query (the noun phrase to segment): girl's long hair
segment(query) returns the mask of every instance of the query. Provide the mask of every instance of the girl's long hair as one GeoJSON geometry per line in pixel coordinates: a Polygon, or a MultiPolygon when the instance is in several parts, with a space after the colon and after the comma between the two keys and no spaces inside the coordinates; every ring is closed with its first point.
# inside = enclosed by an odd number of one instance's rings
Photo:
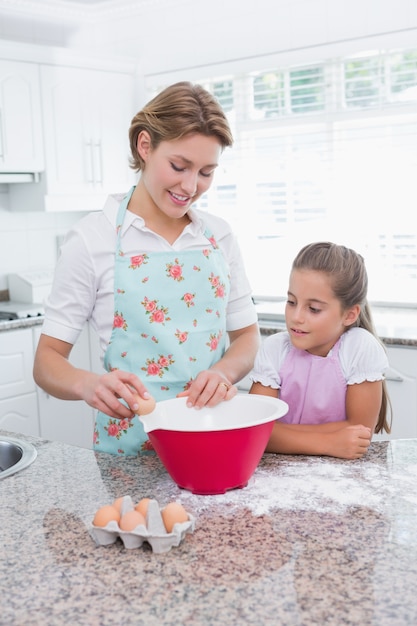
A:
{"type": "MultiPolygon", "coordinates": [[[[375,329],[369,304],[367,300],[368,278],[363,257],[352,249],[329,242],[319,242],[306,245],[300,251],[293,262],[292,269],[307,269],[325,273],[330,277],[332,289],[335,297],[340,301],[343,311],[359,303],[360,313],[357,319],[348,329],[355,326],[363,328],[376,337],[381,344],[385,348],[375,329]]],[[[389,433],[391,428],[387,418],[388,413],[393,414],[385,380],[382,380],[382,400],[375,432],[378,433],[384,430],[389,433]]]]}

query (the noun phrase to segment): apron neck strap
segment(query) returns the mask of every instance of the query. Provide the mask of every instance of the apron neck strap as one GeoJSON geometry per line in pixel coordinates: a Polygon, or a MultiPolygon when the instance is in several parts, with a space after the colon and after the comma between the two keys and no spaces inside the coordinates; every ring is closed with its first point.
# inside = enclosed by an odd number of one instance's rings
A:
{"type": "Polygon", "coordinates": [[[117,249],[120,250],[120,245],[122,228],[124,221],[127,209],[128,204],[130,200],[135,189],[135,186],[133,186],[126,195],[121,202],[118,209],[117,217],[116,221],[117,243],[117,249]]]}

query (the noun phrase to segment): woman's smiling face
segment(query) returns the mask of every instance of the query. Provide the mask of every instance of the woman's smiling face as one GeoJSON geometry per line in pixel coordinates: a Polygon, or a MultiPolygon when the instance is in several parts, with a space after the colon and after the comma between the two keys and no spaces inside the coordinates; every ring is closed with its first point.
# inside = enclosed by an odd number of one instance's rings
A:
{"type": "Polygon", "coordinates": [[[138,150],[145,162],[145,168],[142,173],[141,180],[153,205],[168,217],[173,218],[182,218],[197,199],[209,189],[221,154],[221,146],[217,137],[198,134],[189,135],[175,141],[163,141],[155,148],[151,148],[149,136],[144,130],[138,137],[138,150]]]}
{"type": "Polygon", "coordinates": [[[335,296],[332,290],[330,277],[327,273],[311,270],[302,270],[298,269],[292,271],[290,277],[287,301],[285,311],[286,323],[292,344],[297,348],[305,350],[317,356],[326,356],[342,334],[356,319],[360,310],[358,306],[353,307],[347,311],[343,311],[340,302],[335,296]]]}

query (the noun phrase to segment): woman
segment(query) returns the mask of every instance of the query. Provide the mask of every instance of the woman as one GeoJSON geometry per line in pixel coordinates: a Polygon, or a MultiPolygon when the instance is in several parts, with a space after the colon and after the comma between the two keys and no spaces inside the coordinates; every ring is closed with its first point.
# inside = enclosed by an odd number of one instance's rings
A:
{"type": "Polygon", "coordinates": [[[110,196],[102,212],[85,216],[67,235],[57,266],[52,292],[47,302],[43,331],[35,357],[34,376],[37,384],[50,394],[69,401],[83,399],[97,410],[94,449],[130,456],[146,449],[149,443],[139,420],[132,418],[138,407],[137,396],[148,398],[150,394],[159,400],[186,395],[189,407],[213,406],[236,395],[234,386],[252,367],[259,340],[257,318],[239,250],[231,229],[223,219],[190,208],[210,186],[223,149],[233,143],[226,117],[215,99],[200,86],[182,82],[167,88],[153,99],[133,118],[129,134],[133,168],[141,174],[139,181],[124,197],[110,196]],[[71,349],[87,319],[98,332],[107,373],[102,375],[74,368],[68,360],[71,349]]]}

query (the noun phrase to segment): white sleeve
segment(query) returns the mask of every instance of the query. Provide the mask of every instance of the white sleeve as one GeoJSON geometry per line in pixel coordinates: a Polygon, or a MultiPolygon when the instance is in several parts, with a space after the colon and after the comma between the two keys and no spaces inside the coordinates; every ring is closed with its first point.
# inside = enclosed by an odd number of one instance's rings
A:
{"type": "Polygon", "coordinates": [[[95,303],[97,289],[96,284],[96,274],[92,258],[85,241],[77,227],[69,231],[61,249],[61,253],[57,262],[51,293],[46,301],[45,312],[45,319],[42,330],[43,333],[69,343],[74,344],[90,315],[95,303]]]}
{"type": "Polygon", "coordinates": [[[258,382],[266,387],[270,387],[274,389],[279,389],[281,385],[279,373],[283,362],[290,348],[290,342],[288,333],[286,332],[279,332],[264,339],[255,360],[254,366],[249,376],[252,382],[258,382]]]}
{"type": "Polygon", "coordinates": [[[372,382],[384,379],[384,373],[389,365],[387,356],[384,348],[374,335],[362,328],[353,328],[345,333],[342,337],[342,342],[339,355],[341,364],[347,383],[348,384],[357,384],[367,381],[372,382]]]}

